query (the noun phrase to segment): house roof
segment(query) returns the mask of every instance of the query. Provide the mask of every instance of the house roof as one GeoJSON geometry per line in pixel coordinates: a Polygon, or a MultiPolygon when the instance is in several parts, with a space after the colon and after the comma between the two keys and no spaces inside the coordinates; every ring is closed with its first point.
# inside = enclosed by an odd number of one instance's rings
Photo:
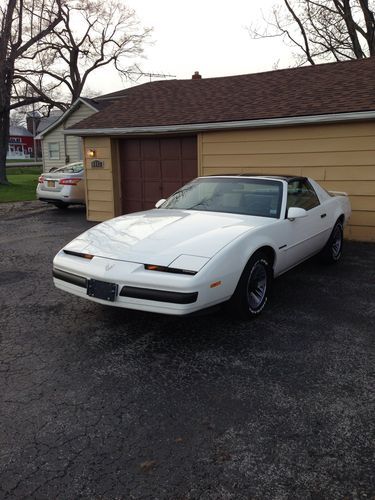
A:
{"type": "Polygon", "coordinates": [[[29,137],[33,137],[32,133],[28,131],[25,127],[21,126],[10,126],[9,129],[9,135],[12,136],[18,136],[29,137]]]}
{"type": "Polygon", "coordinates": [[[88,106],[97,112],[103,109],[110,104],[111,104],[111,100],[106,100],[99,102],[94,99],[83,97],[79,97],[72,105],[69,109],[62,113],[56,118],[53,119],[47,126],[42,128],[40,131],[38,126],[38,135],[35,137],[38,139],[42,139],[46,134],[50,132],[67,119],[74,111],[81,104],[88,106]]]}
{"type": "Polygon", "coordinates": [[[81,100],[82,101],[96,110],[99,111],[103,109],[109,105],[112,99],[109,95],[104,95],[106,96],[100,96],[96,98],[92,98],[82,97],[80,98],[81,100]]]}
{"type": "Polygon", "coordinates": [[[58,110],[51,112],[49,116],[47,117],[41,117],[39,123],[37,127],[37,134],[41,133],[43,131],[52,125],[56,120],[60,118],[63,113],[63,111],[56,111],[58,110]]]}
{"type": "Polygon", "coordinates": [[[98,113],[74,125],[71,129],[84,130],[126,129],[128,127],[155,127],[174,125],[233,122],[259,120],[365,112],[375,110],[375,57],[367,59],[301,67],[244,75],[193,80],[171,80],[151,82],[100,97],[104,101],[110,99],[115,99],[98,113]]]}

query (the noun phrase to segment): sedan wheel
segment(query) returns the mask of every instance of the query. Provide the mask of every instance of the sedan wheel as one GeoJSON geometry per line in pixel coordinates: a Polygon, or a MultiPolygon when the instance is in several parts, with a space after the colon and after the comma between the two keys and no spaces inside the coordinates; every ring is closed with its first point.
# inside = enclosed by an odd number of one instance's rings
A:
{"type": "Polygon", "coordinates": [[[258,315],[264,308],[267,302],[271,282],[272,274],[271,267],[266,257],[262,253],[257,253],[250,259],[243,272],[234,294],[230,302],[231,310],[241,317],[250,318],[258,315]]]}

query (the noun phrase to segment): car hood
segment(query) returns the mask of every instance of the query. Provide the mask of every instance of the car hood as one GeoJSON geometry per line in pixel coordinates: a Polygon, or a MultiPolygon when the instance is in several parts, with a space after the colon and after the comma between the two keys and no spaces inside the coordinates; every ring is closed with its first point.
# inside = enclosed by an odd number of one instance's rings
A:
{"type": "Polygon", "coordinates": [[[63,250],[89,254],[96,256],[119,260],[168,266],[177,258],[182,255],[203,257],[209,259],[229,243],[246,232],[254,230],[259,227],[274,223],[275,219],[223,213],[165,209],[156,209],[122,216],[99,224],[90,229],[68,244],[63,250]]]}

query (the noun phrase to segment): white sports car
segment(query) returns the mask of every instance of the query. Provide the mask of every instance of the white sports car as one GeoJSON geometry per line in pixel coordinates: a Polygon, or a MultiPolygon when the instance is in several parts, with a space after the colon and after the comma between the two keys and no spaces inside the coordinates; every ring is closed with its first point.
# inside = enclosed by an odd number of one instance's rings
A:
{"type": "Polygon", "coordinates": [[[198,178],[183,187],[166,200],[160,200],[152,210],[121,216],[99,224],[79,236],[63,248],[56,256],[53,263],[54,282],[57,287],[80,297],[108,305],[167,314],[182,315],[228,301],[233,311],[244,317],[251,317],[260,313],[266,304],[271,280],[312,256],[320,252],[325,261],[335,263],[341,258],[343,243],[343,227],[351,215],[349,199],[345,193],[328,192],[310,178],[286,176],[215,176],[198,178]]]}

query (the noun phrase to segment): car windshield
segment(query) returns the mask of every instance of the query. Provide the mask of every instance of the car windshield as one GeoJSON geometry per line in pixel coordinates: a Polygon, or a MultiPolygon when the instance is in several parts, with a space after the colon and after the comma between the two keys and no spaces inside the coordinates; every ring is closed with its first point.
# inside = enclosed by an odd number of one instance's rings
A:
{"type": "Polygon", "coordinates": [[[179,209],[231,213],[274,218],[279,218],[282,198],[282,190],[283,186],[281,181],[266,179],[244,178],[213,178],[199,178],[184,186],[170,197],[161,207],[168,209],[179,209]]]}
{"type": "Polygon", "coordinates": [[[52,173],[77,173],[82,171],[83,169],[83,163],[81,162],[76,162],[78,163],[74,163],[68,164],[53,171],[55,172],[52,173]]]}

